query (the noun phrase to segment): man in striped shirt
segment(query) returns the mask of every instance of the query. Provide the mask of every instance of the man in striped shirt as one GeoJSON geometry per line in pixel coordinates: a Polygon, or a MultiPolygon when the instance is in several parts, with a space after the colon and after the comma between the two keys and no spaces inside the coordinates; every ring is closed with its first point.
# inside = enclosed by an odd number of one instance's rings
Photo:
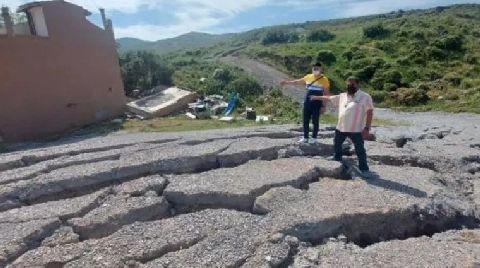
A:
{"type": "Polygon", "coordinates": [[[371,96],[365,92],[359,89],[359,79],[355,77],[349,77],[347,80],[347,92],[335,96],[327,97],[312,96],[311,99],[328,101],[338,107],[339,112],[338,119],[338,123],[336,129],[334,141],[335,153],[335,160],[342,161],[342,145],[346,138],[350,138],[354,144],[359,163],[359,168],[367,177],[369,174],[369,168],[367,162],[367,157],[364,145],[364,139],[369,136],[373,115],[373,102],[371,96]]]}

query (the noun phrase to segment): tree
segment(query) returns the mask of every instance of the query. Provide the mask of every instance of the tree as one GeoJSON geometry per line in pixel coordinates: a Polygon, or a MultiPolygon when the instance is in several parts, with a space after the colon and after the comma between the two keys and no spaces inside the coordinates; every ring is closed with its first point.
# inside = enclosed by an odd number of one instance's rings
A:
{"type": "Polygon", "coordinates": [[[166,64],[161,61],[159,56],[153,53],[144,51],[137,51],[133,52],[130,52],[120,55],[119,62],[120,60],[121,71],[126,95],[131,95],[133,90],[138,89],[141,91],[149,90],[159,85],[170,85],[172,81],[172,76],[173,72],[166,64]]]}

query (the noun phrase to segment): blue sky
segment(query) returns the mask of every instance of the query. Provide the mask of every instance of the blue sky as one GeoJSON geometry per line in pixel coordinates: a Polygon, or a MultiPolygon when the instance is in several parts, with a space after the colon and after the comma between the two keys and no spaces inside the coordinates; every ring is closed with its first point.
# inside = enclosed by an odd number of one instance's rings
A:
{"type": "MultiPolygon", "coordinates": [[[[265,26],[299,22],[359,16],[382,13],[402,9],[410,9],[423,8],[462,3],[480,3],[480,0],[462,1],[458,0],[350,0],[70,0],[70,2],[80,5],[94,13],[89,19],[98,24],[99,20],[98,8],[102,7],[107,10],[107,14],[113,21],[116,37],[133,37],[151,41],[173,37],[193,31],[213,33],[226,33],[243,31],[265,26]]],[[[14,8],[21,4],[30,1],[18,0],[2,0],[1,4],[14,8]]]]}

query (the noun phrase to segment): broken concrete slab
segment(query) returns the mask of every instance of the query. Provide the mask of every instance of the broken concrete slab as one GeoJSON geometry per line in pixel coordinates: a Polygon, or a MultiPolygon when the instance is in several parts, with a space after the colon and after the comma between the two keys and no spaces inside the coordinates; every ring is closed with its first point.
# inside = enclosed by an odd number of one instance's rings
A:
{"type": "Polygon", "coordinates": [[[75,233],[71,227],[69,226],[62,226],[54,232],[51,236],[46,238],[42,241],[41,246],[50,247],[57,247],[55,246],[70,244],[79,242],[79,235],[75,233]]]}
{"type": "Polygon", "coordinates": [[[82,239],[88,239],[104,237],[111,234],[125,225],[131,224],[137,221],[145,221],[164,218],[169,215],[169,203],[162,197],[132,197],[119,195],[121,196],[111,196],[106,199],[104,203],[81,218],[72,218],[68,222],[75,232],[79,234],[82,239]]]}
{"type": "Polygon", "coordinates": [[[267,213],[271,221],[271,226],[274,231],[290,234],[304,241],[314,242],[343,233],[353,241],[392,237],[401,237],[409,233],[417,231],[428,224],[438,225],[447,224],[455,218],[455,212],[431,209],[431,197],[441,189],[429,180],[434,176],[434,172],[426,169],[414,168],[402,168],[379,166],[372,166],[372,170],[378,171],[378,177],[373,179],[344,181],[325,178],[316,183],[310,184],[308,191],[303,191],[289,187],[275,188],[267,192],[255,201],[254,211],[258,213],[267,213]],[[416,216],[420,213],[425,213],[425,221],[420,224],[416,216]]]}
{"type": "Polygon", "coordinates": [[[432,267],[477,267],[480,263],[480,230],[463,230],[461,231],[451,231],[434,235],[432,238],[425,236],[418,238],[412,238],[402,241],[396,240],[375,244],[364,249],[352,244],[346,244],[345,242],[333,241],[317,247],[307,247],[301,248],[291,267],[295,268],[318,267],[432,267]]]}
{"type": "Polygon", "coordinates": [[[152,176],[142,177],[142,178],[127,182],[121,184],[113,188],[113,192],[117,195],[121,195],[140,196],[150,191],[154,191],[160,196],[167,184],[167,180],[163,177],[159,175],[154,175],[152,176]]]}
{"type": "Polygon", "coordinates": [[[234,142],[224,151],[219,154],[218,161],[221,167],[230,167],[239,165],[245,163],[250,160],[254,159],[271,160],[278,158],[278,152],[279,150],[287,147],[292,144],[292,139],[280,139],[258,138],[242,138],[234,142]]]}
{"type": "Polygon", "coordinates": [[[17,208],[0,213],[0,223],[8,223],[25,222],[35,220],[58,218],[63,221],[75,217],[81,216],[101,204],[105,197],[110,193],[110,189],[106,189],[87,195],[69,199],[55,201],[17,208]]]}
{"type": "Polygon", "coordinates": [[[227,230],[222,230],[208,236],[201,240],[197,243],[186,248],[171,252],[141,266],[143,268],[168,267],[219,267],[240,267],[255,251],[256,245],[256,241],[261,233],[259,226],[252,226],[250,223],[242,226],[237,226],[227,230]]]}
{"type": "Polygon", "coordinates": [[[169,115],[173,113],[180,112],[188,108],[188,104],[195,101],[197,97],[196,93],[185,90],[175,87],[171,87],[157,94],[143,98],[139,100],[134,101],[127,104],[127,109],[131,112],[147,118],[160,117],[169,115]]]}
{"type": "Polygon", "coordinates": [[[183,211],[199,208],[210,207],[234,208],[239,210],[250,211],[256,198],[272,188],[289,185],[299,188],[306,188],[309,184],[323,176],[336,177],[340,176],[342,168],[340,163],[327,161],[319,159],[292,158],[293,159],[283,159],[271,161],[252,161],[238,167],[218,169],[202,173],[178,176],[173,176],[169,178],[169,184],[164,191],[164,195],[178,210],[183,211]]]}
{"type": "Polygon", "coordinates": [[[48,197],[74,191],[79,191],[88,187],[98,187],[103,185],[149,174],[162,173],[180,173],[191,172],[204,169],[210,169],[217,166],[216,155],[225,149],[232,141],[226,140],[222,140],[193,146],[176,146],[166,145],[158,147],[154,149],[135,152],[122,155],[119,160],[105,161],[85,164],[81,166],[73,166],[54,170],[47,174],[43,174],[31,180],[20,181],[2,186],[0,188],[0,199],[9,200],[17,200],[30,202],[44,197],[48,197]]]}
{"type": "MultiPolygon", "coordinates": [[[[162,220],[150,222],[138,222],[124,227],[108,237],[84,241],[79,243],[58,246],[54,248],[46,247],[41,247],[31,250],[20,257],[9,267],[29,267],[36,266],[47,267],[51,265],[65,265],[65,267],[118,267],[130,262],[148,263],[169,253],[189,248],[211,236],[231,230],[237,230],[232,236],[249,237],[252,231],[262,227],[262,218],[251,214],[227,210],[205,210],[200,212],[182,215],[162,220]]],[[[210,245],[204,247],[212,249],[220,245],[213,238],[210,245]]],[[[183,266],[179,261],[176,266],[183,266]]],[[[233,238],[229,240],[235,242],[233,238]]]]}
{"type": "Polygon", "coordinates": [[[38,220],[18,223],[0,223],[0,267],[5,267],[10,262],[31,248],[33,248],[43,240],[46,237],[53,233],[61,224],[59,220],[55,218],[50,219],[38,220]]]}

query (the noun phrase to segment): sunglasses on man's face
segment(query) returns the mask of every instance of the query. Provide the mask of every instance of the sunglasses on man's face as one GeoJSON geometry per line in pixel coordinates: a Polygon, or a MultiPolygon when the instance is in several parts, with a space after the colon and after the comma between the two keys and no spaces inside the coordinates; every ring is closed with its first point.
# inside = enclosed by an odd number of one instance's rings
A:
{"type": "Polygon", "coordinates": [[[313,67],[312,70],[315,71],[321,71],[321,68],[319,67],[313,67]]]}

